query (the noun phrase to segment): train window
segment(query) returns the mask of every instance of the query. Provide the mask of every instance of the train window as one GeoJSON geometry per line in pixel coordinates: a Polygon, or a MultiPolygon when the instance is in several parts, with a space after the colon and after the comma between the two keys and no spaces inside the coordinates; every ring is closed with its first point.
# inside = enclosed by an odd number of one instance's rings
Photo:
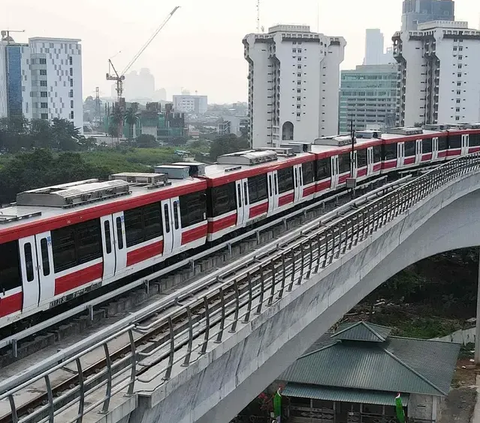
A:
{"type": "Polygon", "coordinates": [[[144,225],[145,241],[155,238],[160,237],[163,233],[162,229],[161,208],[159,203],[155,203],[142,207],[144,218],[144,225]]]}
{"type": "Polygon", "coordinates": [[[117,217],[116,220],[117,239],[118,245],[118,249],[121,250],[124,248],[124,243],[122,229],[122,219],[121,217],[117,217]]]}
{"type": "Polygon", "coordinates": [[[47,240],[46,238],[42,238],[40,242],[42,263],[43,273],[44,276],[48,276],[50,273],[50,265],[48,249],[48,245],[47,240]]]}
{"type": "Polygon", "coordinates": [[[164,213],[165,225],[165,229],[166,233],[170,233],[170,223],[169,210],[169,206],[168,204],[164,204],[164,213]]]}
{"type": "Polygon", "coordinates": [[[357,150],[357,166],[358,168],[362,168],[367,166],[367,149],[359,149],[361,150],[357,150]]]}
{"type": "Polygon", "coordinates": [[[32,252],[32,248],[31,243],[25,243],[24,246],[25,263],[26,269],[26,277],[28,282],[30,282],[34,280],[34,269],[32,252]]]}
{"type": "Polygon", "coordinates": [[[99,219],[95,219],[75,225],[77,252],[77,264],[83,264],[101,257],[102,256],[100,223],[99,219]]]}
{"type": "Polygon", "coordinates": [[[390,144],[384,145],[384,161],[396,159],[397,157],[397,144],[394,143],[390,144]]]}
{"type": "Polygon", "coordinates": [[[235,186],[235,181],[227,184],[212,188],[210,194],[211,204],[209,204],[209,217],[215,217],[227,213],[236,209],[235,186]]]}
{"type": "Polygon", "coordinates": [[[278,185],[279,193],[283,193],[294,189],[293,170],[292,166],[287,168],[278,170],[278,185]]]}
{"type": "Polygon", "coordinates": [[[432,139],[430,138],[425,138],[427,139],[422,139],[422,153],[424,154],[433,152],[432,151],[432,139]]]}
{"type": "Polygon", "coordinates": [[[461,148],[461,135],[451,135],[449,138],[449,148],[461,148]]]}
{"type": "Polygon", "coordinates": [[[316,180],[321,180],[332,177],[331,176],[331,158],[323,158],[325,159],[321,159],[317,160],[317,169],[316,180]]]}
{"type": "Polygon", "coordinates": [[[350,153],[343,153],[345,154],[341,154],[338,156],[339,164],[339,174],[345,173],[350,171],[350,153]]]}
{"type": "Polygon", "coordinates": [[[0,244],[0,292],[8,291],[21,286],[20,262],[19,257],[18,241],[11,241],[11,242],[0,244]]]}
{"type": "Polygon", "coordinates": [[[112,252],[111,238],[110,227],[110,221],[108,220],[107,219],[104,223],[105,238],[106,246],[106,253],[109,254],[112,252]]]}
{"type": "Polygon", "coordinates": [[[178,213],[179,215],[178,206],[178,201],[174,201],[173,204],[174,223],[174,226],[177,231],[179,228],[179,218],[178,213]]]}
{"type": "Polygon", "coordinates": [[[447,139],[446,137],[439,137],[438,144],[438,150],[440,151],[444,151],[448,148],[447,139]]]}
{"type": "Polygon", "coordinates": [[[409,142],[405,142],[405,157],[415,156],[416,152],[416,141],[407,141],[409,142]]]}
{"type": "Polygon", "coordinates": [[[470,134],[469,141],[469,146],[472,147],[476,146],[480,146],[480,133],[478,134],[470,134]]]}
{"type": "Polygon", "coordinates": [[[54,264],[55,273],[74,267],[77,263],[76,257],[74,225],[53,230],[52,233],[52,240],[54,264]]]}
{"type": "Polygon", "coordinates": [[[206,208],[206,196],[204,191],[196,192],[182,196],[180,198],[180,205],[181,223],[183,228],[193,225],[197,224],[205,220],[206,208]]]}
{"type": "Polygon", "coordinates": [[[274,175],[274,187],[275,195],[278,195],[278,176],[276,172],[274,175]]]}
{"type": "Polygon", "coordinates": [[[382,146],[380,145],[376,145],[373,147],[373,151],[374,163],[377,163],[382,161],[382,146]]]}
{"type": "Polygon", "coordinates": [[[138,244],[144,241],[144,234],[143,215],[142,208],[140,207],[135,209],[125,210],[124,213],[126,236],[126,242],[128,247],[138,244]]]}
{"type": "MultiPolygon", "coordinates": [[[[256,203],[263,200],[267,199],[268,195],[267,190],[267,175],[263,174],[265,175],[260,175],[248,178],[248,187],[250,204],[256,203]]],[[[271,177],[269,174],[269,183],[271,183],[271,177]]]]}
{"type": "Polygon", "coordinates": [[[310,184],[315,181],[314,180],[314,163],[313,161],[311,162],[307,162],[302,164],[303,182],[304,185],[310,184]]]}

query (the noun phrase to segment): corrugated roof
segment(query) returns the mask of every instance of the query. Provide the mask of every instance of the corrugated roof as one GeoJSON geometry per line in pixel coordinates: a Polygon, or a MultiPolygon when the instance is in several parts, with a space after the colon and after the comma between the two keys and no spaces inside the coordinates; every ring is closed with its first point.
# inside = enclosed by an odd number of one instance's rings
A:
{"type": "Polygon", "coordinates": [[[316,351],[306,354],[300,358],[277,379],[288,382],[346,388],[412,393],[442,396],[448,393],[460,346],[456,344],[445,343],[434,341],[390,337],[385,343],[349,342],[339,341],[316,351]]]}
{"type": "Polygon", "coordinates": [[[384,342],[390,334],[392,330],[391,328],[361,321],[359,322],[346,324],[340,326],[339,330],[331,337],[335,339],[357,341],[374,342],[384,342]]]}
{"type": "MultiPolygon", "coordinates": [[[[395,405],[395,398],[398,393],[387,392],[352,389],[338,388],[310,385],[290,383],[282,390],[282,395],[291,397],[304,398],[311,398],[329,401],[336,401],[357,403],[383,405],[395,405]]],[[[403,406],[408,406],[409,398],[409,394],[401,394],[403,406]]]]}

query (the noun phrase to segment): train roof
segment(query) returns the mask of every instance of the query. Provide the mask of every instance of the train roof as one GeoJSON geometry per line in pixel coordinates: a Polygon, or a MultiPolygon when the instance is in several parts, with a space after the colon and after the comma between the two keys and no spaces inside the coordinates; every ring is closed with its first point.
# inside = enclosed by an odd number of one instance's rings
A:
{"type": "Polygon", "coordinates": [[[111,175],[111,180],[103,182],[94,179],[58,185],[22,192],[17,195],[17,202],[6,207],[0,208],[0,243],[39,233],[38,228],[41,224],[41,232],[47,231],[129,209],[170,198],[206,189],[206,182],[202,179],[190,177],[182,180],[169,179],[160,174],[134,173],[126,173],[111,175]]]}

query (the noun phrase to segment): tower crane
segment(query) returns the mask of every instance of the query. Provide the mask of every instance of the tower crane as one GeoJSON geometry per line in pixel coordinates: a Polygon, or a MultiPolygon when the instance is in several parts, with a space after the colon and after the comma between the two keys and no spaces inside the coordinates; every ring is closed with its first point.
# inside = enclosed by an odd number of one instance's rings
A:
{"type": "Polygon", "coordinates": [[[23,33],[26,31],[24,30],[12,30],[9,29],[5,30],[1,30],[1,39],[2,41],[6,41],[9,46],[10,42],[15,42],[12,40],[14,39],[10,37],[10,33],[14,32],[17,33],[23,33]]]}
{"type": "Polygon", "coordinates": [[[106,75],[107,80],[116,82],[116,90],[117,94],[118,104],[120,104],[123,93],[123,82],[125,79],[125,74],[133,65],[145,50],[156,37],[159,33],[165,26],[171,18],[180,7],[181,6],[176,6],[156,30],[139,51],[132,59],[121,73],[117,72],[117,71],[111,59],[109,59],[109,71],[106,75]]]}

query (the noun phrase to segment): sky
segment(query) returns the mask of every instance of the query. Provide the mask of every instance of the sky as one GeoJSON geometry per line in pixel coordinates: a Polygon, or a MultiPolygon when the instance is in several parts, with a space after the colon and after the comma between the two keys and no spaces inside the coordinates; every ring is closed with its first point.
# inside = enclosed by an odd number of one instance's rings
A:
{"type": "MultiPolygon", "coordinates": [[[[0,29],[24,29],[26,33],[12,34],[17,42],[26,42],[29,37],[44,37],[81,38],[83,47],[83,96],[95,95],[95,87],[99,86],[101,96],[110,96],[112,83],[105,80],[109,57],[119,70],[124,68],[175,6],[182,6],[131,69],[137,71],[147,66],[156,79],[156,88],[166,88],[168,100],[183,89],[209,96],[209,103],[227,103],[247,100],[247,63],[244,58],[242,39],[247,33],[256,32],[257,17],[256,0],[45,0],[0,0],[0,29]]],[[[344,36],[347,43],[342,69],[350,69],[363,62],[366,28],[381,28],[388,44],[394,32],[400,28],[402,0],[261,0],[260,23],[266,30],[277,23],[310,25],[311,29],[332,36],[344,36]]],[[[478,28],[480,23],[480,0],[456,0],[456,19],[469,21],[470,27],[478,28]]]]}

